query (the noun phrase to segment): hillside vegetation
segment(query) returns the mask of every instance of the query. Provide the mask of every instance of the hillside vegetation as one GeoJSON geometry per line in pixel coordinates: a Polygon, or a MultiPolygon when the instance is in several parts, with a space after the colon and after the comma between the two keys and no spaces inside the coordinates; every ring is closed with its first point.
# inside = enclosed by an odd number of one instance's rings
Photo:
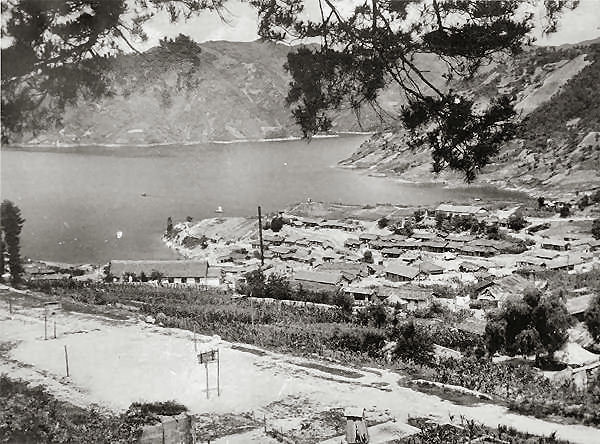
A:
{"type": "MultiPolygon", "coordinates": [[[[594,42],[583,46],[532,49],[513,59],[489,67],[471,82],[453,85],[468,91],[482,103],[497,93],[509,94],[514,97],[515,108],[520,111],[521,123],[516,139],[506,145],[494,163],[484,168],[477,181],[528,190],[544,189],[560,194],[566,191],[588,191],[600,186],[600,43],[594,42]]],[[[397,126],[376,134],[348,159],[341,161],[343,165],[364,168],[409,180],[461,182],[461,177],[450,172],[434,175],[431,171],[431,158],[428,149],[413,149],[406,144],[406,132],[397,126]]]]}
{"type": "MultiPolygon", "coordinates": [[[[297,48],[268,42],[235,42],[215,41],[198,44],[181,34],[175,39],[163,39],[158,46],[142,54],[128,54],[109,59],[109,95],[100,100],[91,101],[81,98],[75,106],[68,106],[59,124],[37,132],[12,136],[10,143],[44,144],[139,144],[270,138],[297,136],[301,134],[293,121],[285,102],[290,77],[284,68],[288,52],[297,48]]],[[[334,131],[353,131],[361,129],[352,112],[340,112],[335,120],[334,131]]],[[[363,122],[371,127],[377,120],[367,113],[363,122]]]]}

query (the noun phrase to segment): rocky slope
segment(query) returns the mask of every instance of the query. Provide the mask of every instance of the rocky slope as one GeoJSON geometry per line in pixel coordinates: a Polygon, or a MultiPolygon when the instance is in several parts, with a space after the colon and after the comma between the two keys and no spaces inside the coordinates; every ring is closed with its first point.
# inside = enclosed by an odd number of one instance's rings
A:
{"type": "MultiPolygon", "coordinates": [[[[466,91],[484,102],[496,93],[506,93],[515,96],[515,107],[520,113],[522,124],[517,139],[506,145],[494,163],[485,168],[477,180],[478,183],[489,183],[505,187],[563,195],[567,192],[586,191],[600,187],[600,42],[594,41],[580,45],[551,48],[538,48],[527,51],[518,57],[489,67],[472,82],[453,86],[466,91]]],[[[399,125],[377,133],[367,141],[348,159],[341,162],[343,166],[367,169],[377,175],[388,175],[411,181],[445,181],[449,183],[462,183],[462,177],[449,171],[435,176],[431,171],[431,158],[428,149],[411,149],[406,146],[406,133],[399,125]]]]}
{"type": "MultiPolygon", "coordinates": [[[[236,42],[216,41],[200,44],[184,39],[164,43],[142,54],[122,55],[111,60],[110,85],[111,96],[96,101],[80,100],[77,105],[67,108],[61,125],[36,134],[26,134],[16,143],[39,144],[69,143],[80,144],[145,144],[287,137],[301,135],[285,103],[290,77],[283,67],[288,53],[296,48],[267,42],[236,42]]],[[[335,119],[333,132],[362,130],[351,112],[340,112],[335,119]]],[[[376,122],[375,116],[367,114],[363,120],[367,130],[376,122]]]]}

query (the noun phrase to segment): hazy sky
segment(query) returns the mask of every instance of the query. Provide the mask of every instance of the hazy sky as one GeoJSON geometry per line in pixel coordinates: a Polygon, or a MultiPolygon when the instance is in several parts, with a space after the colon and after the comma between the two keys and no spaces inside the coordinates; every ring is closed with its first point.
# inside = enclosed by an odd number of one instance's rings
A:
{"type": "MultiPolygon", "coordinates": [[[[229,11],[227,15],[229,23],[223,23],[216,14],[205,13],[188,21],[175,24],[170,23],[166,13],[157,14],[145,27],[150,41],[135,46],[145,49],[156,45],[160,37],[167,36],[173,37],[181,33],[189,35],[198,42],[213,40],[252,41],[257,39],[257,15],[254,9],[247,4],[236,0],[229,0],[226,5],[229,11]]],[[[581,0],[579,7],[572,11],[568,11],[564,14],[558,32],[547,37],[542,37],[540,32],[536,29],[537,44],[546,45],[558,45],[566,43],[575,43],[581,41],[600,37],[600,0],[581,0]]],[[[307,0],[306,7],[309,13],[317,13],[315,0],[307,0]]],[[[346,5],[351,6],[353,0],[345,0],[346,5]]],[[[337,1],[336,4],[343,4],[345,1],[337,1]]]]}

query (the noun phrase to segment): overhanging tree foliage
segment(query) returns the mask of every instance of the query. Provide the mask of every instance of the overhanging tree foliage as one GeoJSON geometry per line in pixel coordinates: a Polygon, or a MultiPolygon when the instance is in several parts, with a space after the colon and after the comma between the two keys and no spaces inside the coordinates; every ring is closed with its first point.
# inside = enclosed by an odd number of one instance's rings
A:
{"type": "MultiPolygon", "coordinates": [[[[314,0],[320,13],[318,18],[306,18],[304,0],[249,0],[259,13],[259,35],[268,40],[318,41],[320,45],[308,45],[290,54],[286,66],[293,78],[287,99],[294,117],[307,137],[332,128],[331,112],[348,106],[358,114],[367,105],[383,115],[377,100],[384,88],[398,87],[407,100],[399,116],[410,133],[410,144],[430,146],[432,152],[434,172],[449,168],[463,172],[467,181],[473,180],[479,170],[493,158],[502,143],[514,135],[514,115],[510,97],[495,97],[488,104],[476,103],[471,96],[451,90],[450,81],[471,78],[478,68],[502,54],[515,54],[528,42],[532,16],[522,4],[545,4],[548,32],[556,30],[561,11],[578,3],[573,0],[495,0],[491,1],[441,0],[366,0],[347,11],[349,3],[330,0],[314,0]],[[447,68],[440,78],[433,78],[421,64],[424,57],[443,62],[447,68]]],[[[58,123],[65,104],[76,101],[81,95],[98,97],[109,93],[106,76],[109,57],[127,47],[135,50],[131,37],[145,38],[144,23],[160,10],[167,11],[173,21],[208,10],[223,15],[227,0],[8,0],[2,3],[3,35],[12,37],[12,45],[2,51],[2,134],[5,141],[14,133],[39,130],[44,124],[58,123]]]]}
{"type": "MultiPolygon", "coordinates": [[[[416,146],[426,144],[431,148],[435,173],[447,168],[462,171],[467,181],[473,180],[479,170],[496,155],[502,143],[514,136],[514,112],[510,97],[500,96],[492,99],[489,104],[478,103],[466,94],[453,91],[450,82],[455,79],[471,79],[479,68],[503,54],[515,54],[528,42],[532,15],[523,11],[523,2],[512,0],[503,1],[423,0],[365,0],[349,12],[343,10],[343,4],[329,0],[318,0],[320,17],[316,19],[305,19],[303,0],[250,0],[258,8],[261,19],[260,36],[271,40],[318,39],[320,45],[307,47],[289,54],[287,67],[293,78],[287,99],[295,119],[307,136],[330,129],[332,122],[330,111],[348,107],[358,114],[367,105],[381,114],[385,113],[376,100],[384,89],[392,86],[400,89],[407,101],[399,116],[410,133],[409,143],[416,146]],[[438,79],[423,69],[425,59],[444,63],[446,69],[438,79]]],[[[555,30],[557,15],[568,3],[563,1],[547,1],[548,31],[555,30]]]]}
{"type": "MultiPolygon", "coordinates": [[[[4,142],[10,141],[10,135],[30,131],[34,134],[46,126],[60,123],[65,104],[76,102],[79,97],[97,98],[110,94],[108,74],[111,56],[121,52],[126,48],[137,51],[131,39],[148,39],[142,26],[160,10],[167,11],[172,21],[190,17],[202,11],[221,11],[224,0],[111,0],[107,1],[89,0],[7,0],[2,2],[2,38],[8,38],[11,44],[2,50],[2,138],[4,142]]],[[[161,44],[178,43],[177,39],[173,42],[166,41],[161,44]]]]}

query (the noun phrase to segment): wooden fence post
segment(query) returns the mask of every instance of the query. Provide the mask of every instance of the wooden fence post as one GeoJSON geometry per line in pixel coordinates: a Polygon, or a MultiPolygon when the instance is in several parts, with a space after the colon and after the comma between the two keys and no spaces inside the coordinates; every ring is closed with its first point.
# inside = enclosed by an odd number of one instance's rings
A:
{"type": "Polygon", "coordinates": [[[69,377],[69,365],[68,358],[67,345],[64,345],[65,362],[66,366],[66,376],[69,377]]]}

